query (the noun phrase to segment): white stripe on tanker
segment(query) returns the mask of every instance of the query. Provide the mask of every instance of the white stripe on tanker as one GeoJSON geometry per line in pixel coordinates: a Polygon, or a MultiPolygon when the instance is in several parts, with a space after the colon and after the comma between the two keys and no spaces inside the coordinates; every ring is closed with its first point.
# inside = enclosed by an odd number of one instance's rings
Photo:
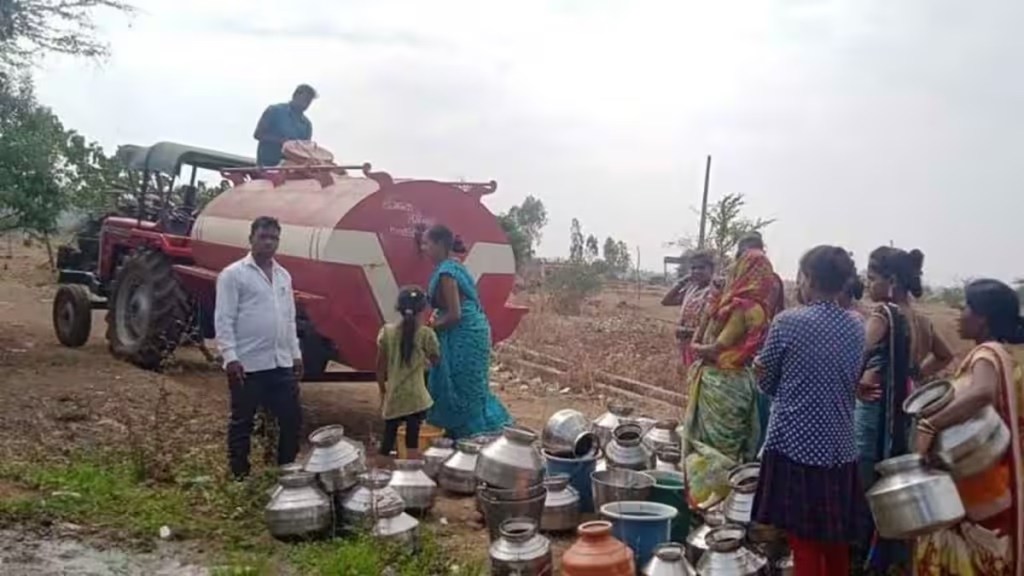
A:
{"type": "MultiPolygon", "coordinates": [[[[369,284],[380,313],[386,322],[393,322],[399,319],[394,307],[400,288],[387,260],[377,234],[373,232],[305,226],[282,223],[281,237],[278,254],[316,261],[361,267],[369,284]]],[[[200,215],[193,229],[194,240],[249,250],[250,222],[237,219],[200,215]]],[[[484,242],[475,242],[463,262],[477,282],[483,274],[515,274],[514,256],[510,245],[484,242]]]]}

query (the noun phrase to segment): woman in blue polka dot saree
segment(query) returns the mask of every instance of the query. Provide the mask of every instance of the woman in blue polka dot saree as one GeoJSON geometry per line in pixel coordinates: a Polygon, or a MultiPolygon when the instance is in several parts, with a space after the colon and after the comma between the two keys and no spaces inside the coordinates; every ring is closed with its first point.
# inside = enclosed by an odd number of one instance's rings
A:
{"type": "Polygon", "coordinates": [[[794,573],[809,576],[847,576],[850,572],[850,545],[861,532],[867,508],[859,482],[854,425],[855,387],[861,371],[865,335],[861,322],[836,301],[856,269],[851,258],[841,247],[820,246],[807,253],[800,261],[800,289],[805,305],[777,316],[755,363],[759,387],[771,400],[771,410],[754,507],[753,520],[785,531],[794,556],[794,573]]]}
{"type": "Polygon", "coordinates": [[[426,234],[426,251],[438,263],[428,284],[428,292],[438,317],[433,325],[440,344],[440,361],[429,371],[428,388],[434,403],[427,415],[427,422],[444,429],[449,437],[458,439],[499,431],[512,420],[504,405],[490,390],[489,381],[491,346],[490,326],[479,301],[474,279],[463,265],[449,256],[460,248],[451,231],[444,226],[434,226],[426,234]]]}

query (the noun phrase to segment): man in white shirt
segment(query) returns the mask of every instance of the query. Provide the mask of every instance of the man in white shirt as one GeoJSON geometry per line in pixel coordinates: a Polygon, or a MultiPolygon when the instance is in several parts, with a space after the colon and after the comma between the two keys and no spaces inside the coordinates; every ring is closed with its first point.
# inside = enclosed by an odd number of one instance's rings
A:
{"type": "Polygon", "coordinates": [[[228,379],[231,401],[231,415],[228,431],[228,450],[231,473],[237,480],[246,477],[250,471],[249,456],[254,418],[257,409],[262,406],[272,413],[279,423],[278,465],[292,463],[297,455],[301,411],[299,401],[298,381],[302,373],[301,353],[296,332],[295,307],[290,274],[274,260],[280,237],[280,225],[276,219],[262,215],[251,223],[250,254],[222,270],[217,279],[215,318],[216,339],[228,379]]]}

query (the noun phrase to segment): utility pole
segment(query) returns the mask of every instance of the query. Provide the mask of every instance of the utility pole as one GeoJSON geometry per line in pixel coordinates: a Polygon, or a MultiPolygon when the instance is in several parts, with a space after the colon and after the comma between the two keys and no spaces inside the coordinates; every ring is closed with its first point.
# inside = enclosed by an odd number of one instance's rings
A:
{"type": "Polygon", "coordinates": [[[709,188],[711,164],[711,155],[707,156],[702,202],[698,248],[704,249],[706,238],[706,228],[708,201],[709,188]]]}

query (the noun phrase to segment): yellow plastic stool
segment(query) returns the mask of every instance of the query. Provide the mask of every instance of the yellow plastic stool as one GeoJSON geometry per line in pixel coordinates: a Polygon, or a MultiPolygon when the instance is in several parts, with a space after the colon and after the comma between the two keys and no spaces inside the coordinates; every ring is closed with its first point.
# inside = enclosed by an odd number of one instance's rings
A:
{"type": "MultiPolygon", "coordinates": [[[[432,426],[424,422],[420,425],[419,444],[419,449],[421,452],[430,446],[435,439],[443,436],[444,430],[432,426]]],[[[407,452],[405,439],[406,437],[406,428],[404,422],[399,428],[397,434],[397,453],[399,459],[407,459],[407,452]]]]}

